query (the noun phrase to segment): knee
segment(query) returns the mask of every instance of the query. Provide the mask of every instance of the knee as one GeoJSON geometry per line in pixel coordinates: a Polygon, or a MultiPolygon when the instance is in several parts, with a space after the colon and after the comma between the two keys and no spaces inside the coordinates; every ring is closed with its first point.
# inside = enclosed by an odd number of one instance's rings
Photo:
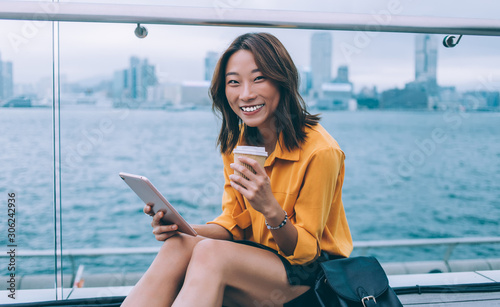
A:
{"type": "Polygon", "coordinates": [[[176,254],[185,257],[189,258],[190,257],[194,247],[196,244],[196,239],[188,235],[180,234],[169,238],[164,242],[160,250],[160,253],[165,254],[170,254],[168,255],[176,254]]]}
{"type": "Polygon", "coordinates": [[[223,268],[225,263],[228,263],[224,253],[224,246],[227,242],[222,241],[218,240],[208,239],[197,243],[193,250],[190,263],[195,266],[204,271],[208,271],[212,272],[216,271],[220,272],[223,268]]]}

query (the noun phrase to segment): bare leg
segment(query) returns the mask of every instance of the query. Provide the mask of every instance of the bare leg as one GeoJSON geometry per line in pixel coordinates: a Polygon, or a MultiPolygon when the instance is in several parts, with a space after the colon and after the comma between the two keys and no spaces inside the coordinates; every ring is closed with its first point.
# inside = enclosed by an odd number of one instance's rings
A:
{"type": "Polygon", "coordinates": [[[192,252],[197,243],[204,239],[203,237],[196,237],[180,234],[167,239],[164,243],[155,259],[147,271],[131,291],[121,306],[132,307],[146,306],[151,307],[159,306],[163,307],[171,305],[178,293],[186,272],[192,252]]]}
{"type": "Polygon", "coordinates": [[[291,286],[288,282],[285,270],[279,258],[271,252],[249,246],[227,241],[206,240],[197,244],[193,251],[186,275],[184,284],[173,305],[174,307],[187,306],[221,306],[224,302],[224,306],[280,306],[305,292],[310,288],[306,286],[291,286]]]}

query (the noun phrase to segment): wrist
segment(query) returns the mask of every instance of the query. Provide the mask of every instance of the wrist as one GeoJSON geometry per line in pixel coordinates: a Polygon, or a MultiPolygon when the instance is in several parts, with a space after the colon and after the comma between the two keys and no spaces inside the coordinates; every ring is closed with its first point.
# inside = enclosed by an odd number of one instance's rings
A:
{"type": "Polygon", "coordinates": [[[288,220],[288,216],[286,211],[284,210],[283,209],[284,217],[280,224],[275,226],[274,227],[272,222],[270,225],[266,219],[265,223],[266,225],[269,230],[278,230],[285,226],[288,220]]]}
{"type": "Polygon", "coordinates": [[[280,225],[287,219],[287,215],[286,213],[276,201],[273,206],[269,206],[269,210],[266,212],[264,214],[266,226],[270,229],[274,229],[276,227],[281,226],[278,228],[280,228],[285,225],[280,225]]]}
{"type": "Polygon", "coordinates": [[[272,205],[267,207],[265,211],[262,211],[262,215],[263,214],[265,219],[268,223],[277,222],[278,224],[283,220],[284,216],[283,210],[279,204],[276,201],[272,203],[272,205]]]}

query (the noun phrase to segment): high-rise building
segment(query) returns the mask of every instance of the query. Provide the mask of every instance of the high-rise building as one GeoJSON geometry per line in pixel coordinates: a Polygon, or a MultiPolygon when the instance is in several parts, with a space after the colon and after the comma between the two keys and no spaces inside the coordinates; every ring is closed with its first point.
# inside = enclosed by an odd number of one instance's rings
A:
{"type": "Polygon", "coordinates": [[[116,100],[120,100],[126,97],[125,89],[127,88],[127,84],[128,72],[127,70],[120,70],[114,72],[112,89],[113,93],[113,98],[116,100]]]}
{"type": "Polygon", "coordinates": [[[147,58],[142,61],[137,57],[130,57],[130,67],[127,69],[116,71],[113,77],[113,97],[116,102],[125,101],[123,100],[141,102],[146,101],[148,97],[148,88],[149,88],[157,84],[157,79],[154,65],[149,65],[147,58]]]}
{"type": "Polygon", "coordinates": [[[137,99],[141,96],[142,92],[140,87],[141,81],[140,66],[140,62],[139,58],[135,57],[131,57],[130,60],[130,68],[128,72],[128,78],[129,82],[127,88],[129,91],[129,98],[136,99],[137,99]]]}
{"type": "Polygon", "coordinates": [[[0,100],[10,99],[13,95],[13,81],[12,62],[3,62],[1,58],[1,53],[0,56],[0,100]]]}
{"type": "Polygon", "coordinates": [[[437,42],[434,36],[426,34],[424,35],[417,35],[415,43],[415,82],[423,85],[423,87],[427,90],[429,94],[434,94],[437,89],[437,42]]]}
{"type": "Polygon", "coordinates": [[[306,69],[299,69],[299,91],[301,95],[307,95],[311,89],[312,87],[312,76],[311,72],[309,68],[304,68],[306,69]]]}
{"type": "Polygon", "coordinates": [[[205,80],[210,81],[211,81],[218,59],[218,53],[212,51],[208,51],[206,56],[205,59],[205,80]]]}
{"type": "Polygon", "coordinates": [[[3,63],[1,57],[1,52],[0,55],[0,100],[3,100],[3,86],[4,88],[3,83],[3,63]]]}
{"type": "Polygon", "coordinates": [[[3,97],[4,99],[8,99],[13,97],[13,87],[14,89],[13,82],[12,62],[3,62],[2,65],[2,73],[3,93],[3,97]]]}
{"type": "Polygon", "coordinates": [[[312,85],[313,91],[317,94],[321,91],[322,83],[327,83],[331,81],[332,48],[332,38],[330,33],[326,32],[317,32],[312,35],[311,42],[311,61],[312,85]]]}
{"type": "Polygon", "coordinates": [[[146,88],[157,84],[157,78],[155,68],[153,65],[149,65],[148,60],[144,59],[141,66],[141,81],[144,88],[146,88]]]}
{"type": "Polygon", "coordinates": [[[336,83],[349,83],[349,78],[348,67],[344,65],[338,67],[337,76],[334,81],[336,83]]]}
{"type": "Polygon", "coordinates": [[[148,64],[147,59],[140,61],[140,59],[136,57],[131,57],[130,62],[130,68],[128,72],[128,76],[126,78],[126,83],[125,85],[128,90],[129,98],[136,100],[147,100],[147,88],[156,84],[157,80],[154,66],[148,64]]]}

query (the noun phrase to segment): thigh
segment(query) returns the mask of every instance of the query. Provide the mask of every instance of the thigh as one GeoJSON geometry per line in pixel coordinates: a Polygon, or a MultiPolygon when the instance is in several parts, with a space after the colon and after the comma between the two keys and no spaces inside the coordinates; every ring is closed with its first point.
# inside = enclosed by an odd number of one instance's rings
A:
{"type": "Polygon", "coordinates": [[[254,247],[227,241],[214,242],[213,248],[221,252],[224,265],[223,269],[224,279],[226,286],[224,294],[224,306],[280,306],[306,292],[311,287],[305,286],[293,286],[289,284],[286,272],[283,264],[277,255],[269,251],[254,247]]]}

